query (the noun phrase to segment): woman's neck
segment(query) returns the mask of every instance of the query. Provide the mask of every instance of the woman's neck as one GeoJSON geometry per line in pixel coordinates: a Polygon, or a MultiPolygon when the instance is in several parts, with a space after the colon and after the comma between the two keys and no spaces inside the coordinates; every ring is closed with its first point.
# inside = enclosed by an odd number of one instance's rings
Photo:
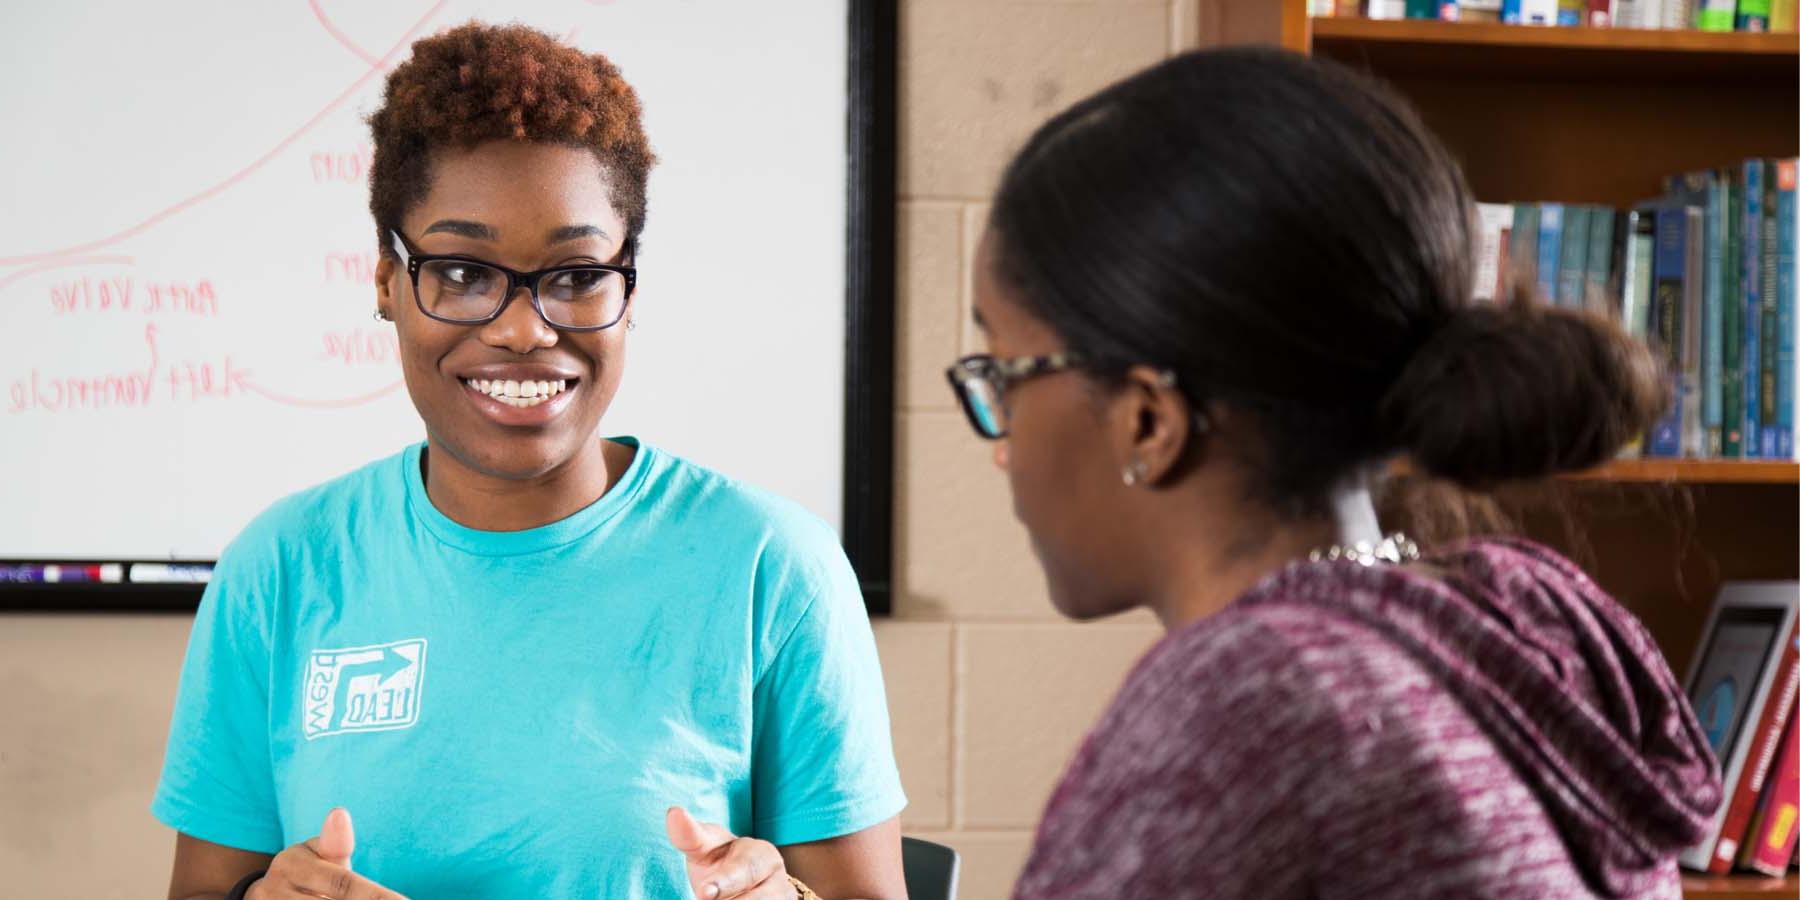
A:
{"type": "MultiPolygon", "coordinates": [[[[1216,516],[1184,517],[1189,526],[1185,535],[1170,531],[1172,552],[1152,564],[1158,573],[1151,587],[1147,604],[1169,632],[1215,614],[1268,576],[1316,549],[1365,541],[1379,542],[1381,535],[1367,478],[1358,476],[1332,492],[1325,515],[1301,520],[1283,519],[1267,511],[1236,503],[1237,509],[1222,505],[1207,505],[1225,512],[1216,516]]],[[[1217,498],[1243,496],[1232,486],[1229,494],[1217,498]]]]}
{"type": "MultiPolygon", "coordinates": [[[[609,459],[615,446],[596,435],[565,463],[542,474],[527,478],[510,478],[482,470],[463,461],[432,438],[421,458],[422,474],[430,502],[444,515],[467,528],[488,531],[521,531],[546,525],[568,517],[603,497],[626,466],[609,459]]],[[[628,460],[628,448],[618,447],[628,460]]]]}

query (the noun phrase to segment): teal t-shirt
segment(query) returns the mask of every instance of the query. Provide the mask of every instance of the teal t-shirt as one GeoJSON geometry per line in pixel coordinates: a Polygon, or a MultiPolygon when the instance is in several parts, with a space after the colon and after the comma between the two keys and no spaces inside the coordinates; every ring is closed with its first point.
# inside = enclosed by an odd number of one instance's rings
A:
{"type": "Polygon", "coordinates": [[[315,834],[331,806],[347,807],[356,828],[355,870],[399,892],[424,898],[669,898],[687,894],[684,861],[664,837],[666,807],[684,804],[700,818],[783,846],[851,833],[894,817],[905,804],[892,754],[881,674],[858,586],[831,529],[796,506],[641,444],[628,470],[604,497],[565,520],[522,532],[483,532],[458,525],[431,505],[420,474],[420,446],[282,501],[254,521],[222,556],[199,610],[188,649],[153,814],[182,833],[227,846],[271,854],[315,834]]]}

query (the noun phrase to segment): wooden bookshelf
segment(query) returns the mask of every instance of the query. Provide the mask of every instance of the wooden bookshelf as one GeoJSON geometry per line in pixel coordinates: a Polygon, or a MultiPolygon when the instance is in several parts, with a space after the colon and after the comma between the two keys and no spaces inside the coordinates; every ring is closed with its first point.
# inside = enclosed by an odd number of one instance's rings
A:
{"type": "MultiPolygon", "coordinates": [[[[1763,485],[1800,485],[1800,462],[1763,460],[1647,459],[1617,460],[1586,471],[1561,476],[1562,481],[1573,484],[1705,485],[1710,484],[1763,485]]],[[[1389,474],[1396,477],[1409,478],[1420,476],[1419,469],[1402,458],[1394,463],[1389,474]]]]}
{"type": "Polygon", "coordinates": [[[1800,893],[1800,880],[1790,875],[1784,878],[1773,878],[1754,875],[1706,876],[1689,874],[1683,877],[1684,897],[1694,900],[1768,900],[1775,897],[1793,897],[1800,893]]]}
{"type": "Polygon", "coordinates": [[[1620,483],[1744,484],[1788,485],[1800,484],[1800,462],[1762,461],[1663,459],[1620,460],[1586,472],[1565,476],[1568,481],[1600,481],[1620,483]]]}
{"type": "MultiPolygon", "coordinates": [[[[1800,156],[1800,36],[1511,26],[1494,24],[1308,18],[1305,0],[1198,0],[1197,32],[1205,44],[1273,43],[1370,72],[1402,93],[1459,160],[1478,199],[1489,202],[1574,202],[1624,207],[1660,194],[1665,176],[1737,163],[1745,158],[1800,156]]],[[[1632,460],[1496,495],[1495,502],[1527,535],[1562,549],[1640,617],[1678,675],[1684,673],[1719,585],[1731,580],[1800,579],[1800,463],[1764,461],[1632,460]]],[[[1685,896],[1718,900],[1800,895],[1800,878],[1686,876],[1685,896]]],[[[1403,516],[1388,524],[1408,527],[1403,516]]]]}

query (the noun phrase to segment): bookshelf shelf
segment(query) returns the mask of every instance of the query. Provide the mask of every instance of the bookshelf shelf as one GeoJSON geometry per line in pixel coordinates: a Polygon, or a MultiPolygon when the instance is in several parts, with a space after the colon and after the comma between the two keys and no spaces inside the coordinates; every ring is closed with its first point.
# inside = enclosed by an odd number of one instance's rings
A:
{"type": "Polygon", "coordinates": [[[1740,484],[1793,485],[1800,484],[1800,463],[1779,461],[1700,460],[1678,459],[1640,459],[1616,461],[1586,472],[1565,476],[1566,480],[1589,482],[1710,484],[1740,484]]]}
{"type": "Polygon", "coordinates": [[[1772,897],[1783,896],[1793,897],[1800,889],[1800,880],[1791,875],[1781,878],[1774,878],[1752,875],[1710,876],[1689,874],[1683,876],[1683,896],[1689,900],[1765,900],[1772,897]]]}
{"type": "Polygon", "coordinates": [[[1372,44],[1432,44],[1450,46],[1521,47],[1669,54],[1729,54],[1735,56],[1769,57],[1793,63],[1800,54],[1800,38],[1793,33],[1761,34],[1668,29],[1656,30],[1516,26],[1487,23],[1464,23],[1429,20],[1374,20],[1355,18],[1313,18],[1311,24],[1314,45],[1353,42],[1372,44]]]}
{"type": "Polygon", "coordinates": [[[1800,58],[1800,40],[1794,33],[1764,34],[1596,28],[1543,27],[1420,20],[1374,20],[1343,18],[1310,19],[1312,52],[1389,74],[1424,73],[1455,77],[1502,74],[1511,79],[1522,77],[1546,83],[1615,82],[1699,84],[1717,86],[1740,84],[1747,79],[1784,76],[1791,80],[1800,58]]]}

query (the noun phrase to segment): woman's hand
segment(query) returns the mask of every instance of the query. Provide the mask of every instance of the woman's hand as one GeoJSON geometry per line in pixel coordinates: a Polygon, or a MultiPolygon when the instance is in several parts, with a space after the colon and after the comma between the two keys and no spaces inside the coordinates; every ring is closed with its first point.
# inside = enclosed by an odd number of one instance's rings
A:
{"type": "Polygon", "coordinates": [[[667,829],[670,843],[685,855],[690,885],[697,900],[795,900],[797,893],[789,881],[784,859],[774,845],[762,840],[736,837],[718,825],[698,823],[683,807],[672,807],[667,814],[667,829]]]}
{"type": "Polygon", "coordinates": [[[403,896],[352,872],[350,860],[354,847],[354,834],[350,816],[346,809],[336,808],[328,814],[317,836],[287,848],[273,858],[266,874],[246,891],[245,900],[390,900],[406,900],[403,896]]]}

